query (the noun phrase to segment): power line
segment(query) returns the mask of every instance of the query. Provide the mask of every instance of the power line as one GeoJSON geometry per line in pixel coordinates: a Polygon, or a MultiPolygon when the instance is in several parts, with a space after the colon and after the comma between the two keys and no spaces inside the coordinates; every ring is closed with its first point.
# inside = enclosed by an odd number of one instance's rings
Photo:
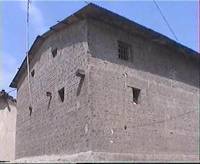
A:
{"type": "Polygon", "coordinates": [[[161,9],[156,1],[157,0],[153,0],[154,3],[160,13],[160,14],[168,27],[170,31],[176,40],[177,42],[178,40],[178,39],[175,33],[167,20],[163,13],[161,9]]]}

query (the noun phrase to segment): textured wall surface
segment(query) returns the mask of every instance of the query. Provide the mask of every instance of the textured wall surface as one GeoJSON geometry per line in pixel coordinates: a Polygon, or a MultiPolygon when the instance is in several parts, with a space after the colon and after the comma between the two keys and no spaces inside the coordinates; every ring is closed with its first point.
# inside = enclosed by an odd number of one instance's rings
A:
{"type": "Polygon", "coordinates": [[[35,59],[31,64],[31,69],[35,71],[35,76],[31,78],[31,86],[33,102],[32,105],[33,111],[31,117],[29,111],[27,79],[25,74],[18,85],[18,93],[17,97],[18,103],[17,129],[16,154],[16,158],[49,154],[71,154],[90,150],[98,152],[125,153],[133,153],[141,155],[153,154],[168,155],[192,155],[197,156],[199,142],[198,137],[199,121],[198,123],[199,109],[199,72],[197,62],[181,54],[129,33],[121,31],[119,28],[113,27],[90,19],[89,22],[85,21],[72,25],[60,32],[55,33],[44,42],[37,52],[35,59]],[[118,39],[132,45],[132,55],[129,61],[125,61],[118,59],[118,39]],[[140,88],[141,92],[139,104],[134,104],[131,87],[140,88]],[[65,86],[65,98],[64,102],[59,101],[58,90],[65,86]],[[78,68],[85,70],[85,77],[83,80],[75,74],[78,68]],[[58,47],[58,55],[53,59],[51,52],[51,47],[58,47]],[[47,91],[52,93],[52,99],[46,96],[47,91]]]}
{"type": "Polygon", "coordinates": [[[74,73],[80,68],[86,70],[86,75],[87,73],[88,60],[87,47],[87,29],[85,20],[73,25],[69,26],[66,30],[56,33],[45,41],[37,53],[35,60],[32,64],[31,70],[35,69],[35,76],[30,78],[33,103],[32,104],[32,114],[30,117],[28,98],[29,97],[28,93],[27,78],[23,79],[18,85],[17,104],[19,111],[17,116],[16,153],[16,158],[28,156],[35,156],[44,154],[71,153],[88,150],[89,145],[88,140],[88,128],[87,128],[89,120],[88,97],[81,95],[86,95],[87,91],[88,75],[80,85],[81,78],[74,73]],[[58,96],[58,90],[63,87],[65,87],[65,98],[63,103],[58,96]],[[52,47],[58,47],[58,55],[53,59],[51,52],[52,47]],[[47,91],[52,93],[52,98],[46,96],[47,91]]]}
{"type": "Polygon", "coordinates": [[[16,104],[8,101],[9,103],[9,108],[7,102],[2,98],[0,96],[0,161],[7,161],[14,160],[15,158],[15,143],[16,125],[16,117],[17,115],[16,104]]]}
{"type": "Polygon", "coordinates": [[[92,150],[101,152],[103,151],[119,153],[151,154],[182,155],[193,155],[198,157],[199,152],[198,148],[199,144],[199,71],[198,63],[186,57],[182,54],[178,54],[169,49],[162,47],[138,37],[124,32],[117,28],[112,27],[94,20],[90,20],[88,29],[89,35],[89,43],[90,53],[94,56],[90,60],[90,79],[91,97],[92,123],[93,129],[92,138],[92,150]],[[125,61],[118,58],[118,39],[131,44],[132,50],[132,56],[129,61],[125,61]],[[141,89],[139,104],[134,104],[132,91],[130,87],[133,87],[141,89]]]}

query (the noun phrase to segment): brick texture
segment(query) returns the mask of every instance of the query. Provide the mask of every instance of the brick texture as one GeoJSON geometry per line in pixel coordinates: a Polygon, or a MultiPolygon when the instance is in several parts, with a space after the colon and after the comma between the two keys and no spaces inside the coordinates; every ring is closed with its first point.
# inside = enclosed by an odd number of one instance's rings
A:
{"type": "Polygon", "coordinates": [[[118,28],[92,19],[88,19],[77,23],[47,38],[37,53],[31,65],[31,70],[35,69],[35,76],[31,78],[31,86],[33,101],[32,105],[33,111],[31,117],[29,111],[27,77],[25,74],[18,85],[17,104],[18,111],[17,122],[16,145],[16,158],[49,154],[71,154],[91,150],[97,152],[128,153],[143,154],[155,154],[198,155],[199,151],[198,147],[199,143],[198,135],[199,123],[199,101],[199,76],[198,63],[190,58],[178,53],[174,50],[163,47],[136,35],[125,32],[118,28]],[[129,61],[124,61],[118,58],[118,50],[117,43],[118,39],[131,44],[132,50],[132,55],[129,61]],[[132,91],[130,87],[140,88],[141,92],[139,104],[134,104],[132,100],[132,91]],[[58,90],[65,86],[65,98],[64,102],[59,101],[58,90]],[[58,55],[53,59],[51,52],[51,47],[58,47],[58,55]],[[75,74],[78,69],[85,70],[85,76],[83,79],[75,74]],[[51,102],[46,95],[47,91],[52,93],[51,102]]]}
{"type": "Polygon", "coordinates": [[[45,154],[71,153],[88,150],[89,148],[88,137],[88,131],[85,131],[85,128],[89,123],[90,114],[88,108],[88,103],[87,90],[88,90],[87,86],[88,80],[87,75],[82,84],[80,94],[77,96],[77,89],[80,84],[81,78],[74,73],[80,68],[86,70],[88,66],[87,42],[86,43],[87,35],[86,21],[82,21],[69,27],[65,31],[58,32],[46,40],[42,46],[37,52],[35,59],[32,63],[31,70],[35,69],[35,77],[30,77],[32,96],[32,115],[30,116],[28,99],[29,97],[27,82],[27,77],[22,80],[19,84],[17,98],[18,102],[17,106],[18,110],[17,121],[16,148],[16,158],[28,156],[35,156],[45,154]],[[62,88],[63,86],[65,90],[65,98],[64,102],[61,102],[58,95],[58,90],[62,88]],[[51,52],[52,47],[58,47],[57,57],[53,58],[51,52]],[[46,96],[46,92],[51,92],[52,98],[46,96]]]}
{"type": "Polygon", "coordinates": [[[140,154],[169,154],[183,155],[195,155],[198,159],[199,149],[199,71],[198,62],[185,57],[178,53],[165,47],[159,46],[154,43],[125,32],[119,29],[95,20],[90,20],[88,29],[89,33],[89,46],[92,57],[90,60],[90,81],[91,95],[92,124],[93,130],[91,142],[92,144],[92,150],[99,152],[131,153],[140,154]],[[118,47],[117,43],[118,39],[131,44],[132,50],[131,60],[125,61],[118,58],[118,47]],[[132,91],[130,87],[141,88],[140,104],[133,104],[132,91]]]}

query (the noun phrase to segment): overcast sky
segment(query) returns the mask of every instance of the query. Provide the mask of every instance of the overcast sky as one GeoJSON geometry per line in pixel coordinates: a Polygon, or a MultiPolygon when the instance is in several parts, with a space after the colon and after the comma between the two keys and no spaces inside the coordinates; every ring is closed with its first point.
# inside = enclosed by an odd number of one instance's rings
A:
{"type": "MultiPolygon", "coordinates": [[[[0,38],[1,36],[0,45],[0,90],[4,88],[7,92],[13,89],[8,87],[13,78],[25,57],[25,43],[26,37],[25,33],[26,21],[26,1],[0,1],[0,24],[4,28],[0,27],[0,38]]],[[[180,43],[194,50],[198,51],[198,1],[160,1],[156,0],[177,36],[180,43]]],[[[85,1],[51,1],[53,0],[45,1],[32,1],[30,8],[30,47],[37,35],[40,35],[49,29],[50,26],[56,24],[56,22],[65,18],[86,5],[85,1]]],[[[162,18],[158,10],[152,0],[146,1],[91,1],[87,1],[95,3],[98,5],[115,12],[132,20],[138,23],[154,30],[174,39],[168,28],[162,18]]],[[[10,93],[15,96],[15,92],[10,93]]]]}

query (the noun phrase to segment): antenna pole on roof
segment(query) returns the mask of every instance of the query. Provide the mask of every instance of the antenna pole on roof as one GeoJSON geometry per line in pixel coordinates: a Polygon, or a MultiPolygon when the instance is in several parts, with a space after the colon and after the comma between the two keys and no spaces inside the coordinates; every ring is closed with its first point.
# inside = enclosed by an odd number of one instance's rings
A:
{"type": "Polygon", "coordinates": [[[27,78],[28,82],[29,98],[29,104],[30,104],[29,108],[33,108],[31,107],[32,103],[32,96],[31,92],[30,79],[30,73],[29,58],[29,10],[31,1],[29,0],[27,0],[27,12],[26,27],[26,54],[27,70],[27,78]]]}
{"type": "Polygon", "coordinates": [[[178,39],[175,33],[167,20],[163,13],[161,9],[156,1],[157,0],[153,0],[153,1],[159,12],[165,22],[169,29],[172,34],[176,40],[177,42],[178,40],[178,39]]]}
{"type": "Polygon", "coordinates": [[[83,1],[87,4],[89,4],[91,2],[85,1],[83,1]]]}

